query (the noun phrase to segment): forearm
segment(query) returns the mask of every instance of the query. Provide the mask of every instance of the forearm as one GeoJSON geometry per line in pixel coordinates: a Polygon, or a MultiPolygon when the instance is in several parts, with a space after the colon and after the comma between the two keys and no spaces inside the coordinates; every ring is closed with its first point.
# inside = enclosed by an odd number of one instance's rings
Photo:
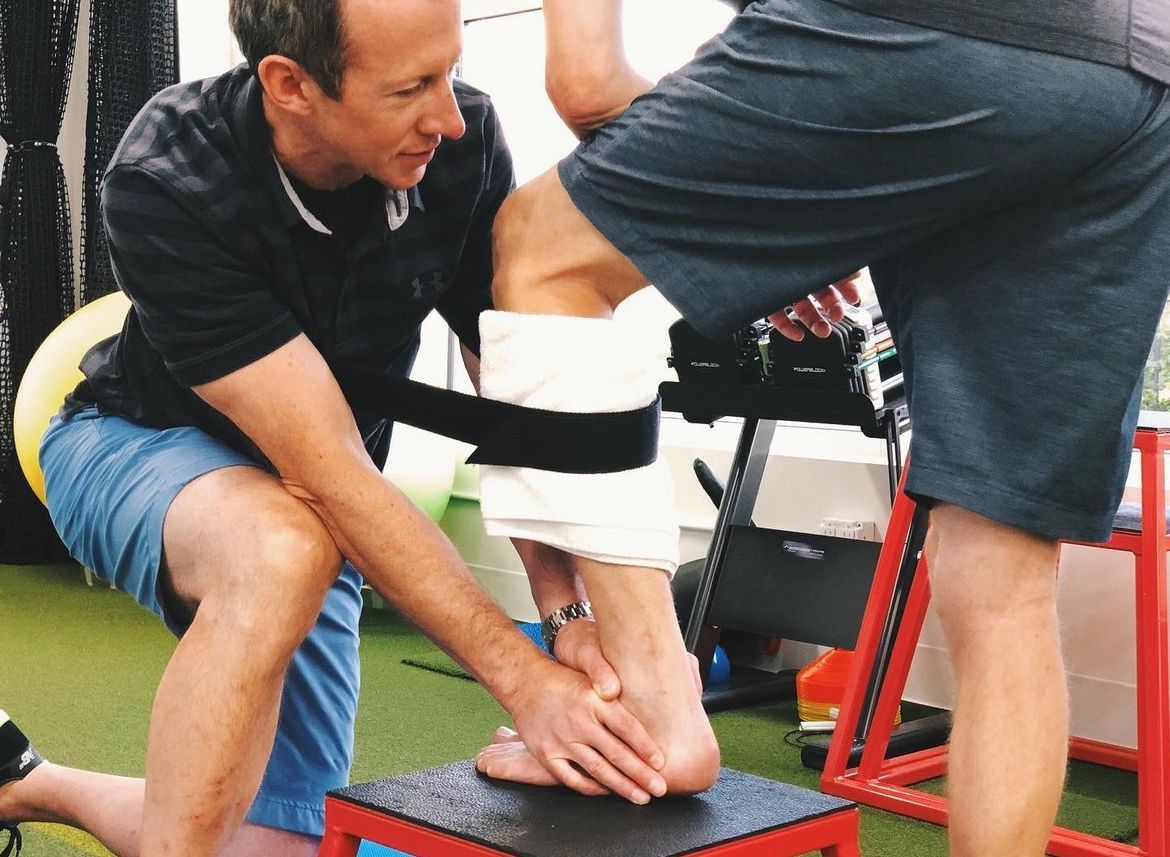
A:
{"type": "Polygon", "coordinates": [[[581,136],[613,119],[627,108],[632,100],[649,89],[652,84],[633,69],[625,56],[621,24],[621,0],[545,0],[544,9],[546,28],[546,89],[557,112],[577,135],[581,136]]]}
{"type": "Polygon", "coordinates": [[[459,555],[439,528],[368,462],[331,462],[331,467],[308,473],[311,486],[285,479],[286,488],[313,506],[333,534],[342,553],[358,568],[377,591],[472,674],[509,713],[518,688],[548,663],[473,579],[459,555]]]}

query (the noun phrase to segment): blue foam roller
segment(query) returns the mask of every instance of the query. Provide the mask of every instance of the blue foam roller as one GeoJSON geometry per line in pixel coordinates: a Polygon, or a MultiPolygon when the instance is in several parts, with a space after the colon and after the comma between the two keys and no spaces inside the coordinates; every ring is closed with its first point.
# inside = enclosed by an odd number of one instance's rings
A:
{"type": "Polygon", "coordinates": [[[516,625],[522,632],[532,640],[535,645],[543,651],[548,651],[544,643],[541,632],[541,622],[521,622],[516,625]]]}
{"type": "Polygon", "coordinates": [[[404,852],[392,849],[382,845],[367,841],[363,841],[359,849],[357,857],[411,857],[404,852]]]}

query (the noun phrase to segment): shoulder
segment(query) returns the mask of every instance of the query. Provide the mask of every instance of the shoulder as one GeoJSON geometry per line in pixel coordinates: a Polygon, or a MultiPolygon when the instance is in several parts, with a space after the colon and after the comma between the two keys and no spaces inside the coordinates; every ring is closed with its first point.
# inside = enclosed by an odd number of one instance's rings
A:
{"type": "Polygon", "coordinates": [[[233,235],[245,224],[256,205],[251,200],[259,188],[248,144],[250,113],[260,109],[249,71],[242,66],[218,77],[183,83],[163,89],[148,102],[130,124],[105,173],[102,189],[103,208],[109,216],[111,209],[137,206],[150,199],[155,207],[165,204],[224,233],[233,235]]]}
{"type": "Polygon", "coordinates": [[[246,171],[246,153],[236,126],[248,112],[252,77],[242,66],[217,77],[182,83],[163,89],[149,100],[129,125],[108,166],[106,177],[120,169],[133,168],[157,177],[176,189],[197,193],[213,190],[226,179],[246,171]]]}

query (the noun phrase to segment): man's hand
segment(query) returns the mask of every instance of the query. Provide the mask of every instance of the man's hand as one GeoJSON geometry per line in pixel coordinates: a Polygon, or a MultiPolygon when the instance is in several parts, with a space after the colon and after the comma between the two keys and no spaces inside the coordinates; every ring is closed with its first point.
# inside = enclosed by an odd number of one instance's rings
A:
{"type": "Polygon", "coordinates": [[[768,317],[774,328],[789,340],[802,341],[806,331],[792,319],[793,315],[818,338],[827,338],[831,331],[830,321],[839,321],[844,315],[846,305],[857,305],[860,300],[859,280],[861,272],[856,273],[796,303],[790,308],[773,314],[768,317]]]}
{"type": "Polygon", "coordinates": [[[554,644],[553,655],[559,663],[585,674],[599,696],[608,701],[617,699],[621,692],[621,686],[617,674],[602,653],[596,623],[587,619],[579,619],[563,626],[557,634],[554,644]]]}
{"type": "MultiPolygon", "coordinates": [[[[616,700],[621,692],[620,679],[602,652],[595,622],[583,619],[570,622],[561,628],[554,643],[554,655],[559,663],[586,674],[599,696],[606,700],[616,700]]],[[[697,690],[701,694],[703,689],[699,661],[690,653],[688,660],[697,690]]]]}
{"type": "Polygon", "coordinates": [[[547,661],[539,674],[532,674],[517,692],[509,708],[524,743],[538,762],[558,781],[582,794],[597,795],[612,791],[635,803],[644,804],[665,793],[666,783],[657,772],[665,763],[665,757],[640,722],[618,702],[602,700],[594,691],[588,678],[581,672],[547,661]]]}

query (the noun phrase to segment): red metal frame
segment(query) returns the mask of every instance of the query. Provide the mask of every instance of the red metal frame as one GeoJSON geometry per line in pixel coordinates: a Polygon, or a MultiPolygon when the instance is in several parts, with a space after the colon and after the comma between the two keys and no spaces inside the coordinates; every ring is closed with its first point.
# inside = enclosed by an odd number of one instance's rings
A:
{"type": "MultiPolygon", "coordinates": [[[[416,857],[499,857],[508,853],[466,841],[445,833],[334,798],[326,797],[326,831],[317,857],[355,857],[362,839],[404,851],[416,857]]],[[[795,857],[819,849],[824,857],[860,857],[858,842],[859,813],[856,808],[842,810],[808,821],[694,852],[695,857],[795,857]]]]}
{"type": "MultiPolygon", "coordinates": [[[[1139,429],[1134,443],[1141,456],[1142,488],[1142,532],[1115,531],[1109,541],[1091,546],[1130,552],[1135,557],[1137,641],[1138,751],[1075,738],[1070,744],[1070,757],[1138,772],[1139,843],[1136,847],[1062,828],[1055,828],[1047,852],[1058,857],[1167,857],[1170,853],[1170,826],[1167,818],[1170,787],[1170,639],[1167,617],[1167,549],[1164,456],[1170,446],[1170,432],[1139,429]]],[[[847,769],[852,740],[856,732],[869,677],[875,668],[880,635],[891,600],[915,505],[899,488],[860,632],[855,658],[820,785],[824,792],[899,814],[942,825],[947,823],[947,800],[908,786],[945,774],[947,759],[945,746],[893,759],[885,759],[895,713],[905,687],[930,597],[924,559],[920,559],[880,693],[870,734],[857,768],[847,769]]]]}

